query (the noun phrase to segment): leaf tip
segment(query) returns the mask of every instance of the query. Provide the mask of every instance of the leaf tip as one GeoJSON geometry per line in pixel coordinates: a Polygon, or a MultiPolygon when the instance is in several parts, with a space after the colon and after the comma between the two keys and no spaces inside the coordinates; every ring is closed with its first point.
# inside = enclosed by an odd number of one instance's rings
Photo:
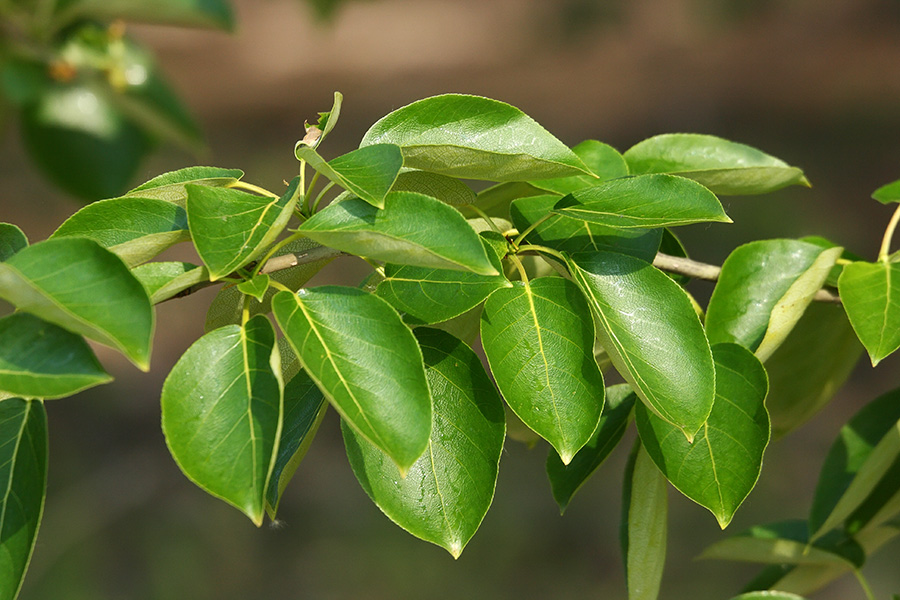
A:
{"type": "Polygon", "coordinates": [[[725,530],[730,523],[732,519],[733,515],[721,514],[715,514],[716,519],[721,530],[725,530]]]}
{"type": "Polygon", "coordinates": [[[463,550],[463,544],[457,539],[451,541],[448,546],[445,547],[446,549],[456,561],[459,558],[463,550]]]}

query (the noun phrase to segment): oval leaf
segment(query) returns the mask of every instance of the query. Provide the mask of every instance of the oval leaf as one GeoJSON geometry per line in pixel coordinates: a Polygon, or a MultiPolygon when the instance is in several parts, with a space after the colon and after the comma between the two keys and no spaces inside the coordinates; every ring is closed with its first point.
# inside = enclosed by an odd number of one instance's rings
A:
{"type": "Polygon", "coordinates": [[[637,443],[626,467],[623,489],[622,514],[620,538],[625,566],[629,600],[657,600],[666,558],[668,507],[668,491],[665,479],[641,446],[637,443]]]}
{"type": "Polygon", "coordinates": [[[449,94],[420,100],[395,111],[376,122],[363,137],[361,147],[382,143],[396,144],[401,147],[406,167],[462,178],[495,181],[523,181],[589,173],[587,167],[572,151],[519,109],[498,101],[476,96],[449,94]]]}
{"type": "Polygon", "coordinates": [[[346,421],[356,430],[388,455],[404,474],[426,449],[431,428],[431,399],[420,350],[411,331],[403,324],[395,310],[382,299],[357,289],[335,286],[301,289],[296,295],[281,291],[273,298],[272,307],[280,328],[288,339],[303,367],[346,421]]]}
{"type": "Polygon", "coordinates": [[[299,230],[318,243],[353,254],[394,263],[446,269],[469,270],[482,275],[498,275],[497,269],[492,265],[478,236],[456,210],[433,198],[413,192],[391,192],[385,199],[385,207],[381,211],[363,200],[352,198],[330,205],[305,222],[299,230]]]}
{"type": "Polygon", "coordinates": [[[892,353],[900,346],[900,284],[900,264],[885,262],[872,263],[862,262],[855,262],[845,266],[838,281],[838,286],[841,299],[854,330],[868,352],[873,366],[892,353]]]}
{"type": "Polygon", "coordinates": [[[710,347],[690,299],[681,287],[660,271],[643,261],[626,255],[608,252],[599,252],[592,256],[569,261],[568,266],[573,278],[585,294],[597,319],[598,337],[616,368],[651,411],[679,428],[689,440],[701,429],[711,411],[715,394],[715,370],[710,347]]]}
{"type": "Polygon", "coordinates": [[[152,304],[156,304],[173,297],[193,286],[209,280],[208,270],[204,267],[184,262],[154,262],[141,265],[133,269],[132,273],[144,286],[150,298],[152,304]]]}
{"type": "Polygon", "coordinates": [[[301,142],[296,146],[295,153],[297,158],[307,162],[320,173],[356,196],[379,208],[384,208],[384,198],[393,185],[403,164],[403,157],[399,147],[392,144],[379,144],[358,149],[327,162],[312,148],[301,142]]]}
{"type": "Polygon", "coordinates": [[[768,415],[764,405],[768,384],[765,370],[759,360],[748,350],[736,344],[717,344],[712,347],[716,370],[716,399],[708,419],[691,443],[687,442],[674,426],[662,420],[640,404],[636,409],[636,420],[642,443],[650,456],[669,481],[686,496],[711,511],[723,529],[728,525],[737,509],[756,484],[761,470],[763,453],[768,443],[770,431],[768,415]]]}
{"type": "Polygon", "coordinates": [[[767,193],[791,185],[810,185],[801,170],[749,146],[728,141],[714,136],[694,134],[664,134],[642,141],[625,152],[624,156],[632,173],[672,173],[698,181],[718,195],[767,193]]]}
{"type": "Polygon", "coordinates": [[[203,489],[239,509],[259,527],[265,513],[266,493],[282,426],[283,386],[274,329],[265,316],[251,318],[244,326],[227,326],[206,334],[191,346],[179,360],[166,379],[162,392],[162,427],[170,452],[185,475],[203,489]]]}
{"type": "Polygon", "coordinates": [[[348,458],[355,474],[363,488],[381,510],[392,520],[415,536],[443,547],[457,559],[478,528],[492,502],[505,434],[504,414],[501,400],[476,354],[463,343],[449,334],[435,329],[421,328],[415,331],[423,352],[428,380],[434,395],[433,427],[426,451],[411,467],[405,478],[399,479],[393,464],[386,455],[370,444],[345,424],[343,429],[348,458]]]}
{"type": "Polygon", "coordinates": [[[6,260],[20,250],[28,246],[28,242],[27,238],[20,228],[14,225],[6,223],[0,223],[0,262],[6,260]]]}
{"type": "Polygon", "coordinates": [[[244,175],[242,170],[200,166],[186,168],[162,174],[129,191],[125,196],[132,196],[157,199],[177,204],[183,207],[187,196],[186,185],[190,184],[211,187],[229,187],[239,181],[244,175]]]}
{"type": "Polygon", "coordinates": [[[21,310],[117,349],[143,370],[148,370],[154,322],[154,313],[145,289],[118,257],[90,240],[81,238],[62,238],[40,242],[23,249],[0,265],[0,295],[21,310]]]}

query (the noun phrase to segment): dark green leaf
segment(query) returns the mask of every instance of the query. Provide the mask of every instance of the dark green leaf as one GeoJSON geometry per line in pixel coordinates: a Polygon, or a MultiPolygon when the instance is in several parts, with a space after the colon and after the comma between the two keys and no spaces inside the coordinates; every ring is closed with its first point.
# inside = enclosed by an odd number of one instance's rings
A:
{"type": "Polygon", "coordinates": [[[478,236],[456,210],[433,198],[413,192],[391,192],[385,199],[385,209],[379,210],[363,200],[351,198],[329,206],[305,222],[299,230],[321,244],[353,254],[394,263],[445,269],[469,270],[482,275],[498,275],[497,269],[492,265],[478,236]]]}
{"type": "Polygon", "coordinates": [[[728,141],[714,136],[693,134],[664,134],[647,139],[634,146],[623,154],[632,173],[670,173],[693,179],[704,185],[717,194],[763,194],[794,184],[810,186],[801,170],[749,146],[728,141]]]}
{"type": "Polygon", "coordinates": [[[0,401],[0,500],[0,600],[15,600],[21,587],[31,557],[42,516],[46,491],[48,445],[46,415],[42,401],[10,398],[0,401]]]}
{"type": "Polygon", "coordinates": [[[58,10],[58,19],[65,22],[86,18],[100,20],[124,19],[159,24],[198,27],[206,27],[230,30],[234,27],[234,18],[230,3],[226,0],[154,0],[150,2],[136,2],[132,0],[60,0],[58,10]]]}
{"type": "Polygon", "coordinates": [[[898,202],[900,202],[900,179],[880,187],[872,194],[872,198],[884,204],[888,204],[898,202]]]}
{"type": "Polygon", "coordinates": [[[200,166],[186,168],[162,174],[129,191],[126,195],[164,200],[183,206],[187,197],[185,185],[190,184],[211,187],[229,187],[239,181],[244,175],[242,170],[200,166]]]}
{"type": "Polygon", "coordinates": [[[656,414],[681,429],[689,440],[701,429],[711,411],[715,394],[715,369],[709,344],[689,297],[679,285],[646,262],[623,254],[600,252],[567,263],[575,281],[585,294],[597,319],[598,337],[619,373],[629,382],[642,401],[656,414]]]}
{"type": "Polygon", "coordinates": [[[546,468],[553,495],[560,508],[560,513],[564,513],[573,496],[606,459],[622,438],[630,420],[636,396],[626,383],[607,388],[605,404],[599,425],[589,441],[574,457],[568,465],[564,465],[555,452],[549,452],[546,463],[546,468]]]}
{"type": "Polygon", "coordinates": [[[475,193],[464,183],[458,179],[425,171],[408,171],[400,173],[392,187],[392,191],[405,191],[421,193],[438,199],[451,206],[458,207],[464,206],[474,203],[476,199],[475,193]]]}
{"type": "Polygon", "coordinates": [[[900,514],[900,452],[884,473],[878,483],[864,500],[847,518],[845,522],[845,528],[848,533],[854,534],[866,528],[876,527],[900,514]]]}
{"type": "Polygon", "coordinates": [[[344,436],[348,457],[357,479],[370,497],[389,518],[414,535],[444,548],[457,558],[478,528],[493,499],[505,431],[502,402],[477,356],[466,345],[443,331],[421,328],[415,331],[423,352],[428,380],[434,395],[434,424],[426,451],[411,467],[405,478],[398,478],[393,464],[387,456],[370,444],[345,424],[344,436]]]}
{"type": "Polygon", "coordinates": [[[525,424],[549,442],[556,449],[563,463],[569,464],[573,457],[591,438],[598,425],[604,401],[604,378],[593,356],[594,326],[590,314],[590,308],[576,285],[561,277],[543,277],[532,281],[516,282],[513,287],[497,289],[486,301],[481,322],[482,344],[495,380],[508,405],[525,424]]]}
{"type": "Polygon", "coordinates": [[[412,333],[402,322],[396,311],[382,299],[357,289],[337,286],[302,289],[296,294],[280,292],[273,298],[272,305],[276,319],[304,368],[345,420],[366,438],[390,456],[404,475],[426,449],[431,428],[431,399],[419,348],[412,333]]]}
{"type": "Polygon", "coordinates": [[[540,180],[530,182],[536,187],[563,195],[588,187],[594,186],[607,180],[625,176],[629,174],[628,166],[620,153],[609,145],[593,140],[587,140],[575,146],[572,150],[585,164],[593,175],[578,175],[571,177],[540,180]]]}
{"type": "Polygon", "coordinates": [[[845,266],[838,282],[840,297],[854,330],[868,352],[873,366],[892,353],[900,346],[900,286],[896,285],[900,277],[900,263],[879,262],[877,263],[855,262],[845,266]]]}
{"type": "Polygon", "coordinates": [[[14,225],[6,223],[0,223],[0,262],[6,260],[20,250],[28,246],[28,242],[27,238],[20,228],[14,225]]]}
{"type": "Polygon", "coordinates": [[[575,175],[590,172],[578,156],[528,116],[510,105],[483,97],[449,94],[420,100],[395,111],[375,123],[364,136],[361,147],[382,143],[391,143],[401,146],[406,167],[462,178],[495,181],[519,181],[575,175]]]}
{"type": "Polygon", "coordinates": [[[245,295],[251,296],[261,303],[262,302],[269,287],[270,279],[269,274],[259,274],[250,279],[238,284],[238,291],[245,295]]]}
{"type": "Polygon", "coordinates": [[[284,387],[281,376],[279,356],[275,343],[275,331],[266,317],[257,315],[242,326],[230,325],[206,334],[191,346],[179,360],[165,381],[162,392],[162,428],[170,451],[185,475],[206,491],[239,509],[259,527],[265,514],[266,494],[274,464],[282,425],[284,387]]]}
{"type": "Polygon", "coordinates": [[[173,297],[193,286],[209,280],[208,270],[204,267],[185,262],[154,262],[144,264],[132,269],[132,273],[144,286],[150,298],[151,303],[156,304],[173,297]]]}
{"type": "Polygon", "coordinates": [[[136,365],[143,370],[148,370],[154,323],[154,313],[145,289],[119,258],[90,240],[75,237],[49,240],[26,247],[0,265],[0,295],[21,310],[120,350],[136,365]]]}
{"type": "Polygon", "coordinates": [[[294,150],[298,160],[306,161],[320,173],[343,188],[376,207],[383,208],[385,196],[393,185],[403,164],[403,156],[399,147],[392,144],[378,144],[358,149],[327,162],[312,148],[300,141],[294,150]]]}
{"type": "Polygon", "coordinates": [[[657,600],[666,558],[668,507],[668,491],[665,479],[641,446],[637,443],[625,471],[625,483],[623,487],[622,516],[620,533],[629,600],[657,600]]]}

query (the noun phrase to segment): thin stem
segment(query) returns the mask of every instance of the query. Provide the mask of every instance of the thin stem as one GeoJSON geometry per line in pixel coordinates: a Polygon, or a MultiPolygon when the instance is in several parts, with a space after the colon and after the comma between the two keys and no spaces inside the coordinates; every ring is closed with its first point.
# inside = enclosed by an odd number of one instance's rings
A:
{"type": "Polygon", "coordinates": [[[518,236],[513,242],[513,247],[518,247],[520,243],[524,240],[526,236],[539,226],[549,219],[553,215],[548,213],[548,214],[533,223],[521,233],[518,236]]]}
{"type": "Polygon", "coordinates": [[[270,191],[250,183],[239,180],[230,185],[229,187],[241,189],[259,194],[260,195],[275,198],[280,198],[280,196],[270,191]]]}
{"type": "Polygon", "coordinates": [[[878,262],[887,262],[889,259],[889,254],[890,244],[897,226],[900,221],[900,206],[898,206],[893,215],[885,231],[878,257],[878,262]]]}
{"type": "Polygon", "coordinates": [[[853,572],[856,578],[863,590],[866,596],[867,600],[875,600],[875,597],[866,579],[859,569],[853,569],[853,572]]]}
{"type": "Polygon", "coordinates": [[[528,280],[527,273],[521,261],[518,256],[514,255],[510,255],[510,258],[517,269],[519,271],[521,280],[527,284],[528,280]]]}
{"type": "Polygon", "coordinates": [[[312,209],[313,214],[317,211],[320,203],[324,197],[327,192],[335,186],[335,182],[329,182],[319,193],[316,198],[313,204],[312,209]]]}
{"type": "Polygon", "coordinates": [[[294,294],[295,292],[283,284],[273,279],[270,279],[269,284],[270,286],[275,288],[281,291],[285,291],[294,294]]]}
{"type": "Polygon", "coordinates": [[[300,232],[294,232],[294,233],[275,244],[264,256],[258,263],[253,275],[259,274],[263,268],[267,265],[269,261],[275,254],[279,250],[288,244],[305,236],[300,232]]]}
{"type": "Polygon", "coordinates": [[[548,247],[537,245],[525,245],[517,247],[519,252],[529,252],[529,251],[541,253],[554,257],[564,263],[567,262],[565,258],[560,252],[548,247]]]}
{"type": "Polygon", "coordinates": [[[468,206],[481,218],[486,221],[493,231],[503,236],[503,233],[500,229],[494,222],[492,218],[479,208],[474,205],[468,206]]]}
{"type": "Polygon", "coordinates": [[[667,255],[659,252],[654,259],[653,265],[661,270],[684,275],[694,278],[710,281],[717,281],[721,272],[721,267],[698,262],[687,258],[667,255]]]}
{"type": "Polygon", "coordinates": [[[311,179],[309,184],[307,188],[304,192],[305,197],[308,199],[311,195],[313,190],[317,184],[320,176],[320,174],[317,170],[311,179]]]}
{"type": "Polygon", "coordinates": [[[320,246],[300,253],[290,253],[274,257],[265,262],[259,273],[266,274],[275,272],[301,265],[314,263],[319,261],[331,259],[344,254],[342,251],[324,246],[320,246]]]}
{"type": "Polygon", "coordinates": [[[250,301],[250,296],[246,295],[243,298],[243,302],[241,319],[241,323],[242,327],[248,322],[250,317],[249,313],[250,301]]]}

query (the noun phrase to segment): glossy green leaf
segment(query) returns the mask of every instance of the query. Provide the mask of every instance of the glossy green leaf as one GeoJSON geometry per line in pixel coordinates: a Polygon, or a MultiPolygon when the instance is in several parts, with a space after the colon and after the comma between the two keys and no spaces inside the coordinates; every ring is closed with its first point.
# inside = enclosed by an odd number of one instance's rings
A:
{"type": "Polygon", "coordinates": [[[709,135],[689,134],[663,134],[642,141],[625,152],[624,156],[632,173],[672,173],[698,181],[717,194],[764,194],[791,185],[810,185],[801,170],[754,148],[709,135]]]}
{"type": "Polygon", "coordinates": [[[458,179],[425,171],[407,171],[399,174],[393,186],[391,191],[405,191],[421,193],[435,198],[451,206],[458,207],[469,205],[475,202],[476,196],[472,189],[458,179]]]}
{"type": "Polygon", "coordinates": [[[598,338],[618,371],[629,383],[644,403],[656,414],[679,428],[689,440],[701,429],[711,411],[715,394],[715,369],[709,344],[690,299],[680,286],[650,264],[627,255],[608,252],[599,252],[592,256],[568,261],[573,278],[585,294],[597,320],[598,338]]]}
{"type": "Polygon", "coordinates": [[[312,148],[301,142],[295,147],[295,154],[298,159],[304,161],[330,180],[376,207],[383,208],[385,196],[393,185],[403,165],[403,156],[399,147],[392,144],[378,144],[358,149],[327,162],[312,148]]]}
{"type": "Polygon", "coordinates": [[[129,191],[126,195],[144,198],[151,198],[163,200],[184,206],[187,196],[186,185],[190,184],[211,187],[229,187],[238,182],[244,175],[242,170],[199,166],[197,167],[190,167],[162,174],[129,191]]]}
{"type": "Polygon", "coordinates": [[[873,366],[892,353],[900,346],[900,288],[897,284],[900,279],[900,263],[877,262],[879,263],[855,262],[845,266],[838,282],[838,286],[843,305],[855,332],[867,350],[873,366]]]}
{"type": "Polygon", "coordinates": [[[363,200],[352,198],[327,207],[302,224],[299,230],[318,243],[353,254],[393,263],[445,269],[469,270],[482,275],[497,275],[498,271],[491,263],[477,234],[456,210],[433,198],[413,192],[391,192],[385,199],[385,209],[379,210],[363,200]]]}
{"type": "Polygon", "coordinates": [[[629,172],[628,167],[622,155],[611,146],[595,140],[585,140],[571,149],[583,161],[593,175],[578,175],[570,177],[532,181],[530,183],[539,188],[563,195],[588,187],[592,187],[606,180],[627,176],[629,172]]]}
{"type": "Polygon", "coordinates": [[[423,352],[428,380],[434,396],[433,428],[426,451],[410,468],[405,479],[398,478],[395,467],[388,457],[344,424],[344,439],[350,464],[363,489],[389,518],[415,536],[443,547],[457,559],[478,528],[492,501],[505,434],[504,414],[501,400],[476,354],[459,340],[440,330],[421,328],[415,331],[423,352]]]}
{"type": "Polygon", "coordinates": [[[195,285],[205,282],[209,280],[208,270],[204,267],[185,262],[153,262],[144,264],[132,269],[132,273],[144,286],[150,298],[151,303],[156,304],[173,297],[195,285]]]}
{"type": "Polygon", "coordinates": [[[826,249],[816,245],[794,240],[778,239],[752,242],[736,248],[726,260],[707,309],[706,330],[711,343],[730,342],[741,344],[754,352],[764,362],[786,338],[825,281],[834,263],[840,256],[842,249],[838,247],[826,249]]]}
{"type": "Polygon", "coordinates": [[[526,425],[545,439],[555,448],[563,463],[569,464],[573,457],[591,438],[598,425],[604,401],[604,378],[593,356],[594,328],[589,307],[577,286],[570,281],[559,277],[543,277],[532,281],[516,282],[513,287],[497,289],[486,301],[481,322],[482,345],[496,383],[510,408],[526,425]]]}
{"type": "Polygon", "coordinates": [[[20,250],[28,246],[28,239],[19,227],[12,224],[4,223],[0,223],[0,262],[6,260],[20,250]]]}
{"type": "Polygon", "coordinates": [[[537,224],[525,239],[526,243],[550,247],[573,256],[583,253],[592,253],[602,250],[618,252],[638,257],[648,262],[652,261],[659,247],[662,229],[620,229],[570,218],[555,213],[544,220],[559,200],[558,196],[544,195],[517,199],[511,203],[510,212],[513,223],[520,232],[524,232],[528,227],[537,224]]]}
{"type": "Polygon", "coordinates": [[[15,600],[22,584],[33,550],[43,511],[46,491],[48,445],[46,413],[42,401],[11,398],[0,401],[0,600],[15,600]]]}
{"type": "Polygon", "coordinates": [[[113,379],[102,368],[88,345],[82,337],[26,313],[18,312],[0,319],[0,392],[24,398],[58,398],[68,396],[93,386],[109,382],[113,379]]]}
{"type": "Polygon", "coordinates": [[[553,212],[566,217],[616,228],[651,228],[684,225],[701,222],[731,222],[715,195],[704,187],[689,179],[663,174],[654,174],[619,178],[576,191],[566,196],[556,204],[553,212]]]}
{"type": "Polygon", "coordinates": [[[863,502],[900,453],[900,390],[894,390],[877,398],[865,406],[842,428],[838,437],[829,451],[822,468],[810,512],[809,525],[814,537],[818,536],[837,526],[863,502]]]}
{"type": "Polygon", "coordinates": [[[708,419],[690,444],[677,428],[654,415],[641,404],[634,411],[642,443],[655,464],[672,484],[686,496],[711,511],[723,529],[729,524],[735,512],[756,484],[761,470],[763,453],[768,443],[770,431],[768,415],[764,405],[768,384],[765,370],[759,360],[748,350],[736,344],[716,344],[712,348],[716,369],[716,398],[708,419]]]}
{"type": "Polygon", "coordinates": [[[900,179],[880,187],[872,194],[872,198],[884,204],[900,202],[900,179]]]}
{"type": "Polygon", "coordinates": [[[131,0],[61,0],[57,9],[58,13],[57,19],[67,22],[85,18],[101,20],[122,19],[159,24],[198,27],[206,27],[230,30],[234,27],[234,15],[228,0],[154,0],[147,2],[135,2],[131,0]]]}
{"type": "Polygon", "coordinates": [[[563,464],[558,455],[552,451],[547,454],[546,469],[554,498],[559,505],[561,514],[564,513],[573,496],[606,459],[622,438],[631,419],[632,410],[637,397],[627,384],[619,384],[606,389],[605,404],[599,425],[589,441],[573,458],[568,465],[563,464]]]}
{"type": "Polygon", "coordinates": [[[589,172],[583,162],[567,147],[519,109],[498,101],[476,96],[449,94],[420,100],[397,110],[379,120],[365,134],[361,143],[362,147],[383,143],[395,144],[401,147],[406,167],[462,178],[495,181],[519,181],[575,175],[589,172]]]}
{"type": "Polygon", "coordinates": [[[142,370],[148,370],[154,323],[154,313],[145,289],[119,258],[91,240],[73,237],[42,241],[23,249],[0,265],[0,295],[18,308],[71,331],[81,334],[119,350],[142,370]]]}
{"type": "Polygon", "coordinates": [[[260,196],[237,190],[187,184],[187,212],[191,235],[198,253],[210,272],[210,280],[214,281],[226,276],[255,258],[276,239],[291,218],[301,192],[298,188],[299,179],[295,178],[285,194],[279,198],[260,196]]]}
{"type": "Polygon", "coordinates": [[[275,342],[275,331],[265,316],[251,318],[244,326],[230,325],[206,334],[191,346],[175,365],[164,383],[162,393],[162,427],[170,452],[186,476],[204,490],[241,510],[257,525],[261,525],[265,513],[266,493],[273,468],[282,427],[284,385],[282,381],[279,355],[275,342]]]}
{"type": "Polygon", "coordinates": [[[71,237],[76,236],[91,239],[118,255],[129,266],[134,266],[147,261],[174,244],[190,240],[186,213],[184,209],[172,203],[161,200],[133,197],[123,197],[93,203],[83,208],[70,217],[52,234],[50,238],[71,237]]]}
{"type": "Polygon", "coordinates": [[[261,303],[262,302],[269,287],[270,279],[269,274],[259,274],[250,279],[238,284],[238,291],[245,295],[251,296],[261,303]]]}
{"type": "Polygon", "coordinates": [[[773,436],[778,437],[800,426],[827,404],[841,388],[857,363],[863,350],[841,306],[822,302],[812,302],[786,339],[774,352],[766,362],[770,388],[766,403],[772,423],[773,436]]]}
{"type": "Polygon", "coordinates": [[[668,509],[668,492],[666,480],[655,466],[643,448],[637,443],[626,467],[623,489],[622,514],[620,534],[629,600],[654,600],[658,597],[666,556],[668,509]]]}
{"type": "Polygon", "coordinates": [[[301,289],[296,295],[281,291],[273,298],[272,307],[279,325],[306,371],[346,421],[357,431],[387,454],[404,475],[426,449],[431,429],[431,398],[420,351],[413,335],[390,305],[376,296],[353,288],[334,286],[301,289]]]}

